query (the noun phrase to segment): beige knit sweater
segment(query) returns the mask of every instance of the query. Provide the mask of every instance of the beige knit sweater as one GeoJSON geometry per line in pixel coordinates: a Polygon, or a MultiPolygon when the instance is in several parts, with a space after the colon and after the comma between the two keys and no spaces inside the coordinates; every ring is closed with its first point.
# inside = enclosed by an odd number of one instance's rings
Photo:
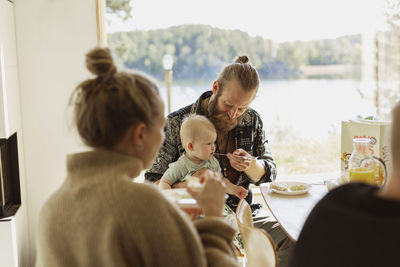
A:
{"type": "Polygon", "coordinates": [[[237,266],[231,243],[235,231],[218,218],[205,218],[193,224],[179,208],[169,203],[154,185],[133,183],[131,177],[137,177],[142,169],[142,162],[138,159],[117,153],[103,150],[94,151],[70,155],[67,160],[67,178],[63,184],[42,207],[37,236],[37,267],[80,266],[172,266],[237,266]]]}

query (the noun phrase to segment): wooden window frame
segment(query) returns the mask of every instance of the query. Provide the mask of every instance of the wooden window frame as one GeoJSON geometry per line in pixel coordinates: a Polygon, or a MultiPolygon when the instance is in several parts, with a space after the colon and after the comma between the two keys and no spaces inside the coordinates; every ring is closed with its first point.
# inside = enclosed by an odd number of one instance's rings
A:
{"type": "Polygon", "coordinates": [[[96,17],[97,29],[97,33],[98,45],[101,46],[106,46],[107,44],[107,38],[105,26],[105,6],[106,8],[105,0],[95,0],[96,2],[96,17]]]}

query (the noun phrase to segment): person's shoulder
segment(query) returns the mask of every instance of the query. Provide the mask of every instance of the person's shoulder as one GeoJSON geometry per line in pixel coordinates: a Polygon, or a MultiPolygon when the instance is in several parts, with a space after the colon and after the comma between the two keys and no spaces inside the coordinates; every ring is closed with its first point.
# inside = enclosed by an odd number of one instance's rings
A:
{"type": "MultiPolygon", "coordinates": [[[[123,192],[129,195],[132,195],[132,197],[137,197],[141,198],[143,195],[150,196],[158,195],[159,193],[158,187],[156,185],[152,184],[143,183],[130,181],[129,179],[125,179],[121,182],[117,184],[119,185],[114,188],[119,191],[117,192],[123,193],[123,192]]],[[[122,196],[123,195],[119,194],[118,195],[122,197],[122,196]]]]}
{"type": "Polygon", "coordinates": [[[247,108],[247,109],[243,115],[239,124],[239,126],[250,126],[257,125],[261,123],[262,123],[261,117],[258,112],[251,108],[247,108]]]}
{"type": "Polygon", "coordinates": [[[256,117],[260,118],[261,117],[257,111],[250,107],[246,110],[245,114],[248,114],[249,116],[256,117]]]}
{"type": "Polygon", "coordinates": [[[47,200],[45,201],[40,210],[40,216],[41,218],[46,217],[50,215],[54,212],[57,211],[64,197],[62,192],[62,188],[59,188],[49,196],[47,200]]]}
{"type": "Polygon", "coordinates": [[[178,160],[174,162],[169,164],[169,166],[174,165],[172,166],[180,168],[182,167],[186,167],[191,164],[191,162],[189,158],[184,154],[186,153],[183,153],[178,159],[178,160]]]}
{"type": "Polygon", "coordinates": [[[186,163],[187,159],[181,155],[178,159],[177,161],[173,162],[168,165],[168,168],[164,174],[165,176],[168,173],[176,172],[180,170],[183,167],[187,165],[186,163]]]}
{"type": "MultiPolygon", "coordinates": [[[[188,105],[178,110],[171,113],[167,116],[166,126],[165,126],[167,131],[179,132],[180,127],[183,121],[183,119],[191,113],[192,106],[193,104],[189,105],[188,105]]],[[[174,135],[180,140],[179,135],[180,134],[171,134],[174,135]]]]}
{"type": "Polygon", "coordinates": [[[346,183],[331,190],[324,198],[324,199],[328,200],[339,199],[337,200],[342,200],[344,201],[348,199],[348,197],[352,198],[362,196],[366,194],[375,187],[374,186],[363,183],[346,183]]]}
{"type": "Polygon", "coordinates": [[[191,112],[191,107],[192,109],[193,104],[191,104],[184,107],[172,112],[167,116],[170,120],[172,119],[181,118],[185,116],[191,112]]]}
{"type": "Polygon", "coordinates": [[[350,215],[355,210],[359,210],[359,203],[366,199],[369,193],[374,188],[373,186],[361,183],[349,183],[337,187],[332,190],[325,195],[315,206],[313,210],[313,215],[318,214],[322,212],[325,214],[327,212],[333,214],[341,214],[344,216],[350,215]]]}
{"type": "MultiPolygon", "coordinates": [[[[74,187],[68,177],[67,177],[58,189],[49,196],[41,207],[39,212],[40,218],[41,223],[45,223],[45,227],[52,224],[60,218],[60,216],[64,216],[69,217],[73,206],[77,203],[83,200],[81,199],[86,199],[86,196],[86,195],[78,199],[75,194],[75,198],[70,196],[74,193],[70,189],[74,187]]],[[[79,187],[80,185],[76,186],[75,185],[75,189],[79,187]]]]}

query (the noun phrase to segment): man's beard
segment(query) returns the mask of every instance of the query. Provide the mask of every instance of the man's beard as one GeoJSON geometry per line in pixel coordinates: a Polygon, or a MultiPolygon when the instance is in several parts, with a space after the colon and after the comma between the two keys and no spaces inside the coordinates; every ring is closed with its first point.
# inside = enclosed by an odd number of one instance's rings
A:
{"type": "Polygon", "coordinates": [[[210,98],[207,109],[208,118],[213,124],[218,132],[228,132],[237,126],[243,115],[240,116],[232,120],[226,112],[220,113],[219,112],[217,108],[218,96],[214,97],[215,98],[210,97],[210,98]]]}

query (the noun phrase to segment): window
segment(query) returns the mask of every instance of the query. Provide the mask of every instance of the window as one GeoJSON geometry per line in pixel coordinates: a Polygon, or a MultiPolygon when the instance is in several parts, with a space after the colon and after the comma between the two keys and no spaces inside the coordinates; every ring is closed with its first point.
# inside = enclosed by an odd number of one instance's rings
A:
{"type": "Polygon", "coordinates": [[[108,43],[118,58],[119,64],[125,68],[139,69],[153,75],[160,82],[163,98],[167,100],[162,59],[166,53],[174,56],[171,108],[175,110],[195,101],[202,92],[209,90],[222,67],[232,62],[237,55],[247,55],[260,74],[261,82],[258,95],[251,105],[262,117],[273,154],[277,163],[279,176],[304,175],[327,173],[338,176],[340,169],[340,139],[341,121],[376,114],[376,104],[375,37],[381,22],[382,1],[311,0],[295,1],[247,1],[244,7],[242,1],[135,0],[117,1],[107,0],[107,21],[108,43]],[[117,3],[123,3],[119,8],[117,3]]]}

